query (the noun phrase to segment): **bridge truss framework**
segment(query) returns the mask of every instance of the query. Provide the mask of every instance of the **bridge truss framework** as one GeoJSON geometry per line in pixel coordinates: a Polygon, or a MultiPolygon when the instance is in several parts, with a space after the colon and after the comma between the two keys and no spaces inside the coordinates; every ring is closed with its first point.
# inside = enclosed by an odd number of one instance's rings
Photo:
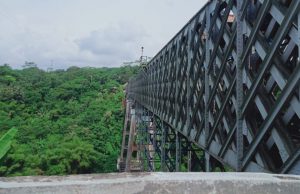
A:
{"type": "Polygon", "coordinates": [[[130,165],[134,144],[138,153],[141,168],[138,170],[157,171],[180,171],[183,166],[182,162],[186,162],[188,171],[211,171],[218,167],[223,171],[228,167],[236,171],[249,171],[300,174],[300,66],[299,61],[300,27],[300,0],[255,0],[251,1],[223,0],[212,0],[206,4],[140,72],[137,76],[131,79],[127,87],[127,109],[134,110],[126,114],[125,123],[129,121],[135,123],[130,125],[126,124],[124,130],[121,159],[126,166],[125,170],[130,171],[130,165]]]}

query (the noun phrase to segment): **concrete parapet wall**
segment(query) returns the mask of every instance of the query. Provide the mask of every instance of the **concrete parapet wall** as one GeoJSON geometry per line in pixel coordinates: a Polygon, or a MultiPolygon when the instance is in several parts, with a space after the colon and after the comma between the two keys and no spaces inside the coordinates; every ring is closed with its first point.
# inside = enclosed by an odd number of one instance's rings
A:
{"type": "Polygon", "coordinates": [[[36,193],[49,194],[64,194],[83,193],[87,194],[102,193],[108,194],[129,193],[173,193],[218,194],[300,194],[300,176],[267,174],[259,173],[163,173],[159,172],[157,173],[141,173],[99,174],[83,175],[40,177],[26,177],[4,178],[0,178],[0,194],[8,194],[12,193],[17,194],[32,194],[36,193]]]}

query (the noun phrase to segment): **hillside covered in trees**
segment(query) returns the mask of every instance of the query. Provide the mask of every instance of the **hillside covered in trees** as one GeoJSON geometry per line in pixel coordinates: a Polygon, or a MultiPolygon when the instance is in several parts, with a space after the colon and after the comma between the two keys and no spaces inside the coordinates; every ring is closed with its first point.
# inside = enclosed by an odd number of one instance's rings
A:
{"type": "Polygon", "coordinates": [[[138,71],[137,67],[128,66],[117,68],[84,68],[72,67],[66,70],[59,70],[47,72],[31,66],[21,70],[15,70],[4,64],[0,69],[0,138],[10,129],[15,127],[18,131],[12,141],[10,149],[0,160],[0,176],[39,175],[55,175],[85,173],[116,172],[116,161],[119,154],[121,141],[124,109],[122,103],[125,85],[129,78],[138,71]]]}

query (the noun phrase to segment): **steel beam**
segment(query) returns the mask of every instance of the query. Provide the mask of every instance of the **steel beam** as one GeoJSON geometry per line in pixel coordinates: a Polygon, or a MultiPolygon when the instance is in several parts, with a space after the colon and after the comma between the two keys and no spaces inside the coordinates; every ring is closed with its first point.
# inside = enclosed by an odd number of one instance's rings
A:
{"type": "Polygon", "coordinates": [[[176,172],[180,172],[181,164],[181,140],[180,135],[177,131],[176,134],[176,172]]]}
{"type": "Polygon", "coordinates": [[[236,131],[237,153],[237,160],[236,171],[242,171],[243,146],[243,118],[241,110],[241,108],[243,101],[243,72],[242,58],[241,60],[243,49],[243,26],[242,9],[242,5],[244,1],[240,0],[241,1],[237,1],[237,44],[236,42],[237,46],[236,45],[237,51],[236,73],[236,95],[237,99],[236,110],[236,114],[237,126],[236,131]]]}
{"type": "Polygon", "coordinates": [[[166,142],[166,130],[167,130],[165,126],[164,125],[162,118],[161,120],[161,125],[162,135],[161,150],[161,171],[164,171],[162,172],[166,171],[166,148],[165,150],[166,142]]]}

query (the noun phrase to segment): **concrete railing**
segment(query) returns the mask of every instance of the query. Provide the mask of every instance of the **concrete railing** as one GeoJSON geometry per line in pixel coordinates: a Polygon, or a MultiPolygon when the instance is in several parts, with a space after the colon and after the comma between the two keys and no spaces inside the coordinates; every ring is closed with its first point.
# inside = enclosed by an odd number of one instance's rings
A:
{"type": "Polygon", "coordinates": [[[111,194],[126,193],[173,193],[221,194],[282,194],[300,194],[300,176],[288,175],[281,175],[258,173],[134,173],[130,174],[126,173],[119,174],[97,174],[85,175],[63,176],[41,177],[27,177],[5,178],[0,178],[0,194],[32,194],[36,193],[47,194],[53,193],[58,194],[87,193],[89,194],[100,193],[111,194]]]}

